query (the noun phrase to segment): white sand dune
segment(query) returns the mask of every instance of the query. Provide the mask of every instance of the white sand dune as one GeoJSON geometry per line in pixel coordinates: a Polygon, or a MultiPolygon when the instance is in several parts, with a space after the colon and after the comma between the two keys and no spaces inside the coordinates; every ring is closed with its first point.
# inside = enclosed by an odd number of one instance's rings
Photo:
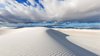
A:
{"type": "MultiPolygon", "coordinates": [[[[90,51],[88,51],[87,46],[83,47],[84,46],[83,43],[85,42],[77,41],[75,40],[80,40],[78,38],[76,39],[73,38],[78,36],[74,36],[77,35],[77,33],[74,35],[72,34],[74,33],[70,33],[71,31],[66,31],[65,33],[65,29],[64,31],[59,29],[57,30],[50,29],[41,27],[34,27],[32,28],[25,28],[17,29],[13,29],[9,31],[7,31],[7,33],[8,34],[2,33],[2,35],[0,35],[0,56],[98,56],[100,52],[97,53],[96,51],[95,53],[96,49],[93,53],[89,48],[90,51]],[[76,42],[81,42],[79,43],[78,43],[76,42]],[[67,33],[68,32],[68,35],[67,33]],[[71,39],[73,40],[70,40],[71,39]],[[76,43],[73,43],[74,42],[76,43]],[[79,44],[79,47],[78,45],[79,44]]],[[[89,42],[90,48],[92,45],[91,46],[89,42]]],[[[3,32],[2,30],[1,32],[3,32]]],[[[74,30],[73,32],[75,32],[74,30]]],[[[84,34],[83,36],[85,36],[84,34]]]]}
{"type": "Polygon", "coordinates": [[[8,33],[13,32],[14,29],[6,28],[0,28],[0,36],[4,34],[4,35],[8,33]]]}
{"type": "Polygon", "coordinates": [[[100,43],[99,45],[100,41],[100,30],[87,30],[83,29],[85,30],[76,29],[78,30],[74,29],[59,29],[58,31],[62,32],[66,34],[69,34],[70,35],[69,38],[66,38],[73,43],[82,47],[86,49],[99,55],[100,55],[100,43]]]}

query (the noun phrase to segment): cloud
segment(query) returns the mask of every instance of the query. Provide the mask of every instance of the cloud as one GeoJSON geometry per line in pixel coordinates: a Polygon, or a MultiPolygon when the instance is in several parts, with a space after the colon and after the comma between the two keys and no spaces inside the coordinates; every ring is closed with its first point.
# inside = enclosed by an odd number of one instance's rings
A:
{"type": "Polygon", "coordinates": [[[30,5],[26,3],[20,3],[15,0],[0,0],[0,6],[2,3],[2,7],[0,7],[0,21],[7,22],[28,22],[37,21],[46,20],[44,21],[53,20],[59,21],[68,20],[79,20],[77,19],[81,20],[86,19],[89,21],[90,20],[91,22],[91,18],[94,18],[94,22],[95,21],[95,17],[98,16],[96,19],[96,20],[99,19],[100,19],[100,8],[99,4],[100,6],[100,1],[98,0],[38,0],[38,4],[35,0],[27,0],[28,3],[30,3],[30,5]]]}
{"type": "Polygon", "coordinates": [[[54,17],[66,19],[65,20],[69,19],[67,20],[73,19],[77,19],[78,18],[79,19],[87,17],[90,17],[96,15],[100,15],[100,8],[99,4],[100,6],[100,1],[98,0],[69,0],[71,1],[67,0],[61,2],[63,3],[59,3],[58,1],[52,0],[48,1],[48,0],[44,3],[46,9],[49,14],[50,15],[54,17]]]}

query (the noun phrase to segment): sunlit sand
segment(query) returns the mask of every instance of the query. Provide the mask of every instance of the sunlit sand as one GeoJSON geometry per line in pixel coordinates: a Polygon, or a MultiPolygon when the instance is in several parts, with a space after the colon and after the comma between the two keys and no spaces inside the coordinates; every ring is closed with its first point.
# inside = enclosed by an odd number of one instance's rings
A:
{"type": "Polygon", "coordinates": [[[96,56],[100,55],[100,43],[99,45],[100,41],[100,30],[87,30],[71,29],[53,29],[41,27],[30,27],[32,28],[28,28],[12,29],[0,29],[0,56],[96,56]]]}

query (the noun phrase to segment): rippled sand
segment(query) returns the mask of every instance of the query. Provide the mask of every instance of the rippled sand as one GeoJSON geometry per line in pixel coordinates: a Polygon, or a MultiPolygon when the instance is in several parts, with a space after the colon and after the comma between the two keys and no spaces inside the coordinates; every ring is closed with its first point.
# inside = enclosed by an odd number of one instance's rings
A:
{"type": "Polygon", "coordinates": [[[81,30],[73,29],[75,30],[71,29],[52,29],[40,27],[31,27],[33,28],[28,28],[12,29],[1,29],[0,32],[0,56],[96,56],[100,55],[100,47],[99,49],[100,43],[99,45],[100,39],[100,31],[94,30],[81,30]]]}

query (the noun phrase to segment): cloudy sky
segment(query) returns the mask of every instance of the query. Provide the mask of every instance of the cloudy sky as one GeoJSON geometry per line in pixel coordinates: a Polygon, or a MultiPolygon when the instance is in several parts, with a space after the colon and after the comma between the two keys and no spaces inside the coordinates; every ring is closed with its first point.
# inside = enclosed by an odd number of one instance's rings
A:
{"type": "Polygon", "coordinates": [[[21,23],[26,22],[41,21],[49,21],[54,20],[59,21],[72,20],[87,21],[100,21],[100,0],[0,0],[0,22],[23,22],[21,23]]]}

